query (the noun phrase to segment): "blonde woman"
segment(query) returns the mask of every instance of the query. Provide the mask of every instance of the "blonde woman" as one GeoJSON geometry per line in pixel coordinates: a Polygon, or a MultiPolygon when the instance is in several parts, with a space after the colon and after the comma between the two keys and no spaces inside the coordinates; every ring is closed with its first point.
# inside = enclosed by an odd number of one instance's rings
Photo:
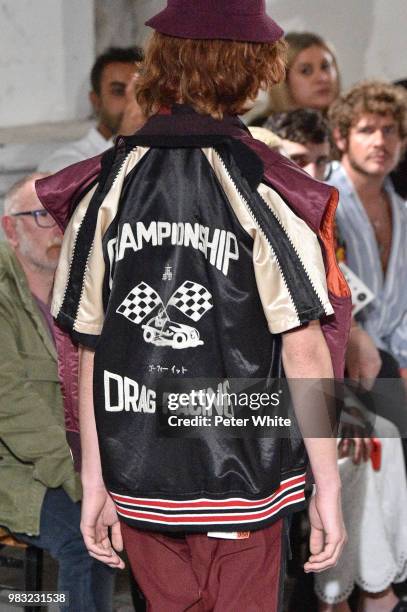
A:
{"type": "Polygon", "coordinates": [[[325,113],[331,104],[338,96],[340,89],[340,76],[337,61],[333,50],[330,44],[317,34],[306,32],[291,32],[286,35],[285,39],[288,44],[288,51],[286,76],[284,80],[270,89],[266,104],[263,97],[252,111],[244,117],[246,123],[253,125],[262,125],[267,117],[275,113],[288,111],[300,108],[309,108],[321,111],[325,113]]]}

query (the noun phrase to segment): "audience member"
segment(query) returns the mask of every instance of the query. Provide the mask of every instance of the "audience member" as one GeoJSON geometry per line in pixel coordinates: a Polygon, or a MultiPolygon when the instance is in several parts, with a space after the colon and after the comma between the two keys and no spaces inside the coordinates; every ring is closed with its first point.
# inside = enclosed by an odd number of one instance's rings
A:
{"type": "MultiPolygon", "coordinates": [[[[382,458],[380,469],[375,472],[369,459],[372,445],[368,438],[344,438],[339,447],[340,455],[339,467],[342,485],[344,518],[349,537],[343,556],[334,569],[316,575],[315,582],[316,591],[321,603],[321,612],[350,612],[347,600],[356,583],[361,590],[361,608],[363,612],[377,611],[386,612],[392,610],[398,601],[391,584],[407,579],[407,567],[405,561],[407,554],[407,486],[401,442],[396,427],[387,420],[377,417],[375,424],[375,435],[379,435],[382,448],[382,458]]],[[[281,139],[284,148],[289,157],[315,178],[323,180],[326,175],[330,153],[330,134],[329,125],[320,112],[308,109],[300,109],[274,116],[266,123],[281,139]]],[[[362,379],[373,379],[380,370],[380,360],[377,350],[368,335],[355,322],[352,326],[347,356],[347,369],[359,373],[362,379]]],[[[347,396],[347,404],[356,398],[347,396]]]]}
{"type": "Polygon", "coordinates": [[[55,172],[67,166],[102,153],[113,145],[113,137],[118,134],[130,135],[143,124],[143,119],[140,109],[135,100],[134,93],[134,81],[136,77],[137,64],[143,60],[143,50],[137,47],[125,48],[117,48],[111,47],[97,58],[90,75],[91,87],[89,98],[97,119],[97,124],[89,130],[85,137],[80,140],[69,143],[56,150],[52,155],[39,164],[39,171],[55,172]]]}
{"type": "MultiPolygon", "coordinates": [[[[333,104],[329,114],[336,144],[341,156],[341,162],[335,164],[329,181],[340,190],[340,202],[337,213],[338,226],[347,246],[347,256],[350,267],[374,293],[374,300],[363,309],[357,318],[378,346],[396,359],[402,376],[407,378],[407,285],[399,281],[404,277],[407,264],[407,212],[405,203],[396,193],[387,175],[397,166],[402,154],[407,133],[407,96],[402,89],[386,83],[375,81],[368,81],[356,85],[333,104]]],[[[383,377],[389,374],[382,372],[383,377]]]]}
{"type": "Polygon", "coordinates": [[[288,58],[286,78],[281,84],[271,89],[270,99],[272,112],[276,112],[298,108],[312,108],[325,112],[338,95],[340,88],[340,80],[338,67],[334,51],[328,42],[316,34],[305,32],[292,32],[287,34],[285,38],[288,45],[288,58]]]}
{"type": "Polygon", "coordinates": [[[70,599],[68,610],[75,612],[98,612],[112,610],[113,573],[110,568],[88,556],[80,530],[80,508],[81,488],[78,476],[75,472],[65,433],[63,403],[58,375],[53,323],[48,306],[62,239],[61,231],[39,201],[34,191],[34,181],[43,174],[34,174],[23,179],[11,188],[5,199],[5,213],[1,221],[7,240],[0,244],[0,385],[2,390],[0,400],[0,524],[6,527],[21,540],[47,550],[59,562],[58,591],[68,591],[70,599]]]}
{"type": "Polygon", "coordinates": [[[370,460],[371,444],[366,438],[345,438],[339,448],[340,454],[339,465],[342,487],[342,504],[345,524],[349,537],[342,556],[336,567],[315,575],[315,590],[320,602],[320,612],[350,612],[348,600],[355,586],[359,586],[359,612],[407,612],[407,602],[399,602],[392,585],[407,580],[407,486],[402,447],[397,428],[387,419],[377,417],[375,424],[375,435],[379,436],[381,448],[381,460],[379,469],[374,469],[370,460]]]}
{"type": "Polygon", "coordinates": [[[325,113],[338,95],[340,90],[340,76],[335,54],[329,43],[317,34],[305,32],[291,32],[286,35],[285,39],[288,43],[287,56],[287,68],[285,80],[271,88],[268,94],[269,100],[266,106],[263,101],[256,115],[256,107],[245,118],[246,122],[255,125],[263,125],[264,121],[272,114],[302,108],[310,108],[319,110],[325,113]]]}
{"type": "Polygon", "coordinates": [[[268,119],[265,126],[281,139],[282,149],[289,158],[314,178],[324,181],[330,170],[330,136],[328,124],[320,112],[310,109],[299,109],[294,111],[278,113],[268,119]]]}

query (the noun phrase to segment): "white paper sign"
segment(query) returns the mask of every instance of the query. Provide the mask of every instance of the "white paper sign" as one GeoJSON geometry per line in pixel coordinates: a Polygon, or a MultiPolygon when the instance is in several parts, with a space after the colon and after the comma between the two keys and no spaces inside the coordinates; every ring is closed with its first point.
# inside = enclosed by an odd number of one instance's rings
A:
{"type": "Polygon", "coordinates": [[[351,290],[352,298],[352,314],[355,315],[374,299],[374,294],[363,282],[347,265],[340,261],[339,266],[351,290]]]}

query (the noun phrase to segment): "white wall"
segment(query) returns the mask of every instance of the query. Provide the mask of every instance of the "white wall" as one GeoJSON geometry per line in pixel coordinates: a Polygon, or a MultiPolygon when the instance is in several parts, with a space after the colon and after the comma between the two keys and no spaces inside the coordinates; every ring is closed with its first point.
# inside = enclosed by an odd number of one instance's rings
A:
{"type": "Polygon", "coordinates": [[[0,127],[29,124],[39,122],[67,120],[84,117],[90,112],[86,97],[89,70],[94,58],[94,0],[0,0],[0,81],[3,85],[0,89],[0,127]]]}
{"type": "Polygon", "coordinates": [[[95,4],[96,14],[96,53],[100,55],[108,46],[130,46],[137,43],[137,25],[139,21],[137,16],[139,5],[139,0],[100,0],[96,0],[95,4]]]}
{"type": "Polygon", "coordinates": [[[392,80],[400,78],[407,78],[407,0],[267,0],[270,13],[287,32],[291,30],[309,30],[320,34],[331,41],[336,49],[345,87],[363,78],[374,77],[392,80]]]}

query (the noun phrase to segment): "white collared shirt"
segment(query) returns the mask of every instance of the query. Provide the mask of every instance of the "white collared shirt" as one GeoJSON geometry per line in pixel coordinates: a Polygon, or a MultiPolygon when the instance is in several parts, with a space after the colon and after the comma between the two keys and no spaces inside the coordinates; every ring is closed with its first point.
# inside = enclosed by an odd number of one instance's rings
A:
{"type": "Polygon", "coordinates": [[[113,139],[106,140],[97,129],[96,127],[92,127],[82,139],[67,143],[58,149],[50,156],[39,164],[38,169],[39,172],[56,172],[68,166],[100,154],[113,146],[113,139]]]}

